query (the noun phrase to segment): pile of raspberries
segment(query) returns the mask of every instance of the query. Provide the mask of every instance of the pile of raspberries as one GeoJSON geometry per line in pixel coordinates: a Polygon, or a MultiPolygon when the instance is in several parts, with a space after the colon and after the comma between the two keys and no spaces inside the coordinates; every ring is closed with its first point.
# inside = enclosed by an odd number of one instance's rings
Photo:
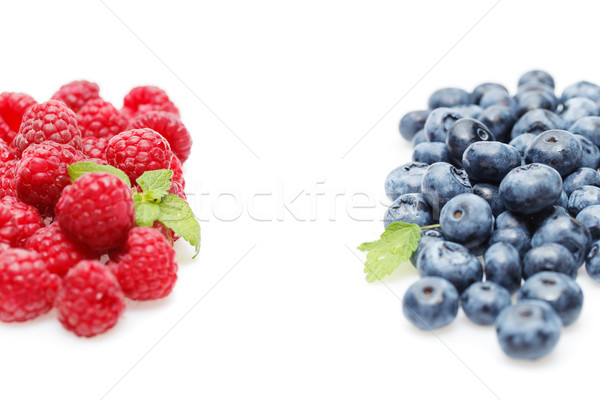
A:
{"type": "Polygon", "coordinates": [[[67,167],[82,160],[118,168],[126,174],[134,186],[137,178],[146,171],[164,169],[173,170],[169,192],[185,199],[185,186],[181,166],[190,154],[192,139],[180,119],[178,109],[163,90],[153,86],[134,87],[125,97],[123,107],[119,110],[100,97],[98,84],[86,81],[75,81],[61,87],[48,102],[38,103],[27,94],[6,92],[0,94],[0,320],[7,322],[27,321],[46,313],[56,306],[58,318],[64,327],[79,336],[89,337],[105,332],[116,324],[125,307],[125,298],[142,301],[163,298],[171,292],[177,278],[173,232],[158,222],[151,227],[136,227],[132,188],[115,175],[104,172],[87,173],[72,183],[67,167]]]}

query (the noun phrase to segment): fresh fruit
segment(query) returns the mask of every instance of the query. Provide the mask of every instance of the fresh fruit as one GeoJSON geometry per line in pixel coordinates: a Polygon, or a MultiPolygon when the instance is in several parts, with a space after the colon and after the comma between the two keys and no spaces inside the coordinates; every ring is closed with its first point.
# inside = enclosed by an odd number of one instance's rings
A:
{"type": "Polygon", "coordinates": [[[522,277],[520,255],[516,248],[510,244],[505,242],[499,242],[491,245],[484,253],[485,276],[486,282],[493,282],[507,289],[510,294],[514,293],[520,288],[522,277]]]}
{"type": "Polygon", "coordinates": [[[403,299],[403,312],[407,319],[411,322],[418,328],[422,330],[431,330],[440,328],[449,324],[455,319],[458,311],[458,302],[459,298],[458,293],[454,286],[446,280],[438,277],[425,277],[413,284],[406,292],[403,299]]]}
{"type": "Polygon", "coordinates": [[[426,163],[412,162],[400,166],[391,171],[386,178],[385,183],[385,191],[388,197],[391,201],[395,201],[401,195],[409,193],[420,193],[421,189],[421,184],[423,175],[429,166],[426,163]]]}
{"type": "Polygon", "coordinates": [[[496,140],[493,135],[485,125],[475,119],[469,118],[462,118],[451,125],[446,136],[445,141],[450,159],[458,165],[462,166],[463,153],[468,146],[476,142],[488,142],[496,140]]]}
{"type": "Polygon", "coordinates": [[[533,248],[527,252],[523,260],[523,278],[526,280],[538,272],[547,271],[552,271],[564,273],[574,279],[577,275],[578,267],[574,258],[570,251],[565,247],[557,243],[546,243],[533,248]]]}
{"type": "Polygon", "coordinates": [[[429,114],[430,110],[418,110],[416,111],[412,111],[404,115],[400,121],[399,125],[399,129],[400,133],[405,140],[410,141],[413,139],[417,132],[424,128],[425,122],[429,114]]]}
{"type": "Polygon", "coordinates": [[[15,221],[17,230],[15,240],[13,245],[17,247],[23,247],[27,239],[33,235],[36,231],[45,226],[44,222],[36,208],[32,206],[22,202],[15,198],[10,196],[0,199],[0,205],[1,205],[9,209],[15,221]]]}
{"type": "Polygon", "coordinates": [[[140,86],[132,89],[124,98],[123,112],[130,117],[135,117],[136,115],[151,111],[164,111],[173,113],[179,116],[179,112],[177,108],[171,101],[165,91],[155,86],[140,86]]]}
{"type": "Polygon", "coordinates": [[[387,210],[384,216],[384,226],[386,227],[394,222],[403,222],[425,226],[433,223],[433,219],[430,208],[422,194],[418,193],[407,193],[409,194],[404,194],[397,198],[387,210]]]}
{"type": "Polygon", "coordinates": [[[66,104],[74,112],[78,112],[88,101],[99,98],[99,86],[95,83],[83,80],[78,81],[74,81],[64,85],[52,96],[52,99],[60,101],[66,104]]]}
{"type": "Polygon", "coordinates": [[[100,98],[90,100],[81,107],[77,113],[76,118],[83,138],[92,137],[109,139],[121,132],[126,130],[128,123],[128,119],[110,103],[100,98]]]}
{"type": "Polygon", "coordinates": [[[467,288],[461,296],[461,303],[463,310],[468,318],[473,322],[479,325],[493,325],[497,317],[503,309],[511,305],[510,293],[504,287],[492,282],[476,282],[467,288]]]}
{"type": "Polygon", "coordinates": [[[446,203],[452,198],[460,194],[467,193],[472,193],[472,188],[466,173],[462,170],[455,167],[448,163],[440,162],[431,165],[425,172],[422,179],[421,192],[432,209],[434,219],[439,218],[439,213],[446,203]]]}
{"type": "Polygon", "coordinates": [[[169,143],[174,155],[183,163],[186,161],[190,154],[192,143],[192,139],[184,124],[180,120],[178,115],[168,112],[154,111],[150,111],[139,115],[132,119],[129,125],[129,129],[137,129],[148,128],[157,132],[165,138],[169,143]]]}
{"type": "Polygon", "coordinates": [[[562,190],[562,183],[561,176],[552,168],[542,164],[538,164],[534,163],[515,168],[506,175],[502,180],[499,187],[500,196],[505,206],[508,210],[524,214],[532,214],[540,211],[549,206],[554,204],[560,198],[562,190]]]}
{"type": "Polygon", "coordinates": [[[482,244],[489,238],[493,231],[494,219],[491,208],[485,200],[475,194],[465,193],[454,197],[445,204],[441,211],[440,218],[441,229],[444,236],[448,240],[461,244],[469,248],[473,248],[482,244]]]}
{"type": "Polygon", "coordinates": [[[7,143],[11,143],[19,130],[24,114],[29,108],[37,103],[31,96],[22,93],[4,92],[0,94],[0,139],[4,140],[7,143]]]}

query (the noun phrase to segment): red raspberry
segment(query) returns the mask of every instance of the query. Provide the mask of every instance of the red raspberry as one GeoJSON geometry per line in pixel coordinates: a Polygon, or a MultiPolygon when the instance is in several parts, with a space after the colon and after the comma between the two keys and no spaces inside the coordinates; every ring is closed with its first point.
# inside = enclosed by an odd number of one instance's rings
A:
{"type": "Polygon", "coordinates": [[[109,173],[89,173],[78,179],[72,184],[65,188],[56,206],[56,219],[64,231],[77,240],[84,243],[92,249],[100,251],[107,250],[120,246],[127,236],[128,231],[134,224],[134,206],[131,188],[119,178],[109,173]]]}
{"type": "Polygon", "coordinates": [[[4,140],[0,139],[0,165],[1,165],[16,158],[16,156],[12,149],[10,147],[4,140]]]}
{"type": "Polygon", "coordinates": [[[15,219],[11,210],[7,207],[0,205],[0,242],[2,248],[0,250],[2,251],[6,249],[6,247],[10,247],[14,246],[18,232],[18,230],[15,219]]]}
{"type": "Polygon", "coordinates": [[[11,160],[0,166],[0,198],[7,196],[17,197],[17,194],[15,184],[15,177],[16,169],[18,162],[15,160],[11,160]]]}
{"type": "Polygon", "coordinates": [[[151,300],[165,297],[171,292],[177,278],[177,271],[178,267],[175,261],[175,252],[165,238],[158,230],[147,227],[136,227],[131,229],[124,246],[110,257],[118,262],[112,269],[115,274],[126,297],[136,300],[151,300]]]}
{"type": "Polygon", "coordinates": [[[7,322],[19,322],[29,320],[48,312],[52,307],[60,286],[60,278],[56,275],[49,272],[46,267],[42,255],[21,249],[8,249],[0,254],[0,320],[7,322]]]}
{"type": "Polygon", "coordinates": [[[184,189],[185,187],[185,181],[183,175],[182,167],[179,158],[175,157],[172,157],[171,162],[169,166],[169,169],[173,171],[173,175],[172,176],[171,181],[176,182],[184,189]]]}
{"type": "Polygon", "coordinates": [[[91,337],[107,331],[115,325],[125,308],[125,299],[117,281],[107,268],[97,261],[81,261],[70,270],[65,277],[61,288],[56,299],[56,305],[59,320],[66,329],[72,331],[78,336],[91,337]]]}
{"type": "Polygon", "coordinates": [[[138,86],[140,87],[135,87],[125,96],[124,101],[123,112],[127,115],[133,117],[140,113],[152,111],[164,111],[173,113],[179,116],[179,111],[175,105],[171,101],[165,91],[155,86],[138,86]]]}
{"type": "Polygon", "coordinates": [[[183,188],[178,182],[171,182],[171,187],[168,192],[171,194],[175,194],[176,195],[182,199],[187,200],[187,197],[183,188]]]}
{"type": "Polygon", "coordinates": [[[50,272],[57,274],[62,277],[65,276],[69,269],[76,265],[80,260],[92,258],[94,255],[88,249],[72,240],[63,232],[58,223],[55,222],[50,225],[37,230],[26,242],[26,249],[37,252],[42,255],[50,272]]]}
{"type": "Polygon", "coordinates": [[[77,112],[90,100],[99,98],[99,86],[95,83],[83,80],[78,81],[74,81],[62,86],[52,97],[53,100],[58,100],[64,102],[69,108],[75,112],[77,112]]]}
{"type": "Polygon", "coordinates": [[[45,224],[36,208],[20,201],[13,197],[9,196],[0,199],[0,204],[8,208],[11,212],[15,220],[17,229],[17,234],[15,240],[14,245],[18,247],[23,247],[27,239],[33,235],[36,231],[45,226],[45,224]]]}
{"type": "Polygon", "coordinates": [[[166,112],[153,111],[140,114],[130,121],[129,129],[146,128],[150,128],[157,132],[167,139],[174,154],[180,159],[182,163],[187,159],[191,152],[192,138],[184,125],[176,114],[166,112]]]}
{"type": "Polygon", "coordinates": [[[83,137],[101,137],[110,138],[127,129],[128,122],[127,118],[122,114],[110,103],[99,98],[87,102],[79,111],[77,114],[78,125],[83,137]]]}
{"type": "Polygon", "coordinates": [[[93,158],[102,160],[106,160],[106,148],[110,139],[106,138],[87,137],[82,139],[82,143],[83,153],[90,158],[93,158]]]}
{"type": "Polygon", "coordinates": [[[144,129],[135,129],[123,132],[115,136],[110,140],[106,150],[106,158],[109,164],[124,171],[128,176],[133,184],[142,173],[149,170],[168,169],[173,156],[168,141],[159,134],[151,129],[146,128],[144,129]]]}
{"type": "Polygon", "coordinates": [[[16,173],[16,187],[19,198],[26,203],[36,206],[43,215],[52,215],[54,207],[64,187],[71,183],[67,167],[76,162],[86,160],[85,155],[68,145],[48,141],[43,143],[29,147],[24,153],[17,166],[16,173]]]}
{"type": "Polygon", "coordinates": [[[38,104],[30,108],[25,114],[19,131],[14,140],[14,145],[19,156],[29,145],[38,144],[47,141],[70,145],[79,150],[81,149],[81,134],[77,124],[76,116],[64,103],[55,100],[51,100],[47,102],[38,104]]]}
{"type": "Polygon", "coordinates": [[[36,104],[36,101],[29,95],[21,93],[4,92],[0,94],[0,138],[6,142],[11,143],[19,130],[25,112],[32,106],[36,104]]]}

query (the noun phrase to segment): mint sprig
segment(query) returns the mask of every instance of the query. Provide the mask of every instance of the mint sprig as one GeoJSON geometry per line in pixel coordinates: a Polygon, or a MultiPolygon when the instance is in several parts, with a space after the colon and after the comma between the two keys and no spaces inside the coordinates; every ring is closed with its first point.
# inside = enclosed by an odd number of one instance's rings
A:
{"type": "Polygon", "coordinates": [[[96,163],[88,161],[81,161],[68,166],[68,171],[70,176],[71,182],[73,182],[80,177],[87,173],[96,172],[104,172],[113,174],[120,178],[129,186],[131,186],[131,183],[127,175],[121,170],[112,166],[96,164],[96,163]]]}

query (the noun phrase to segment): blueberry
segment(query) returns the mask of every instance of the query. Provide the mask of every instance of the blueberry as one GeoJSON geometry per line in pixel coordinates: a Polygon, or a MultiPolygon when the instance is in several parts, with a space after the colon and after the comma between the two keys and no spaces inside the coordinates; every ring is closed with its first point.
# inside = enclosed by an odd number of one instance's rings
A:
{"type": "Polygon", "coordinates": [[[564,190],[563,190],[560,197],[555,204],[564,208],[566,208],[568,205],[568,196],[564,190]]]}
{"type": "Polygon", "coordinates": [[[516,115],[511,107],[508,107],[499,105],[495,105],[487,108],[481,113],[477,119],[485,125],[493,134],[497,141],[503,142],[505,143],[509,141],[512,128],[516,121],[517,120],[516,115]]]}
{"type": "Polygon", "coordinates": [[[466,193],[458,195],[447,202],[441,211],[440,218],[440,223],[442,232],[447,239],[464,245],[469,248],[473,248],[485,242],[490,236],[492,232],[494,220],[491,208],[485,200],[474,194],[466,193]]]}
{"type": "Polygon", "coordinates": [[[591,235],[593,241],[600,240],[600,205],[591,205],[583,209],[577,214],[576,219],[584,225],[589,231],[591,235]]]}
{"type": "Polygon", "coordinates": [[[557,97],[554,92],[553,88],[548,86],[541,83],[532,82],[523,85],[519,87],[517,92],[514,97],[517,103],[518,104],[523,102],[524,97],[528,96],[535,93],[539,94],[543,94],[545,98],[550,100],[552,104],[551,108],[548,109],[551,111],[555,111],[557,107],[560,103],[557,97]]]}
{"type": "Polygon", "coordinates": [[[546,223],[550,221],[554,221],[556,216],[562,215],[569,216],[569,214],[566,210],[566,208],[555,204],[537,213],[529,215],[530,221],[530,231],[535,232],[542,226],[546,223]]]}
{"type": "Polygon", "coordinates": [[[423,177],[421,191],[432,209],[434,219],[437,219],[442,208],[450,199],[461,193],[472,193],[472,189],[468,178],[464,170],[458,169],[447,163],[440,162],[431,165],[426,171],[423,177]]]}
{"type": "Polygon", "coordinates": [[[408,193],[419,193],[421,190],[421,184],[423,176],[429,165],[423,163],[411,162],[402,165],[396,168],[389,173],[385,181],[385,190],[387,195],[390,200],[395,201],[400,195],[408,193]]]}
{"type": "Polygon", "coordinates": [[[544,271],[553,271],[563,273],[573,278],[577,276],[578,267],[573,256],[566,247],[556,243],[545,243],[528,251],[523,260],[523,278],[526,279],[539,272],[544,271]]]}
{"type": "Polygon", "coordinates": [[[549,304],[559,316],[562,322],[563,326],[567,326],[575,322],[581,312],[583,304],[583,294],[581,289],[574,280],[565,274],[551,271],[544,271],[536,274],[527,279],[521,288],[518,295],[518,301],[527,300],[540,300],[549,304]]]}
{"type": "Polygon", "coordinates": [[[501,348],[508,356],[519,359],[535,359],[548,355],[556,345],[560,337],[562,325],[560,317],[548,303],[537,300],[527,300],[506,308],[501,312],[496,321],[496,330],[499,343],[501,348]]]}
{"type": "Polygon", "coordinates": [[[597,146],[600,146],[600,117],[594,116],[590,116],[581,118],[574,123],[568,130],[574,134],[578,134],[584,136],[597,146]]]}
{"type": "Polygon", "coordinates": [[[526,84],[531,83],[540,83],[548,86],[554,89],[555,85],[554,80],[552,76],[548,73],[542,70],[532,70],[525,73],[519,78],[518,85],[520,87],[526,84]]]}
{"type": "Polygon", "coordinates": [[[412,146],[412,147],[416,147],[419,144],[425,142],[427,142],[427,138],[426,138],[424,129],[421,129],[416,133],[411,142],[412,146]]]}
{"type": "Polygon", "coordinates": [[[418,162],[422,163],[431,164],[438,162],[450,162],[450,160],[447,148],[445,144],[440,142],[424,142],[414,147],[412,159],[414,162],[418,162]]]}
{"type": "Polygon", "coordinates": [[[582,149],[580,141],[574,135],[567,131],[561,130],[549,130],[538,135],[529,145],[525,151],[525,163],[538,163],[547,165],[553,168],[559,172],[561,176],[565,176],[577,169],[580,165],[582,154],[582,149]]]}
{"type": "Polygon", "coordinates": [[[400,133],[405,140],[410,141],[414,138],[415,134],[424,127],[425,122],[430,112],[429,110],[418,110],[409,112],[402,117],[399,124],[399,129],[400,133]]]}
{"type": "Polygon", "coordinates": [[[518,252],[520,257],[523,257],[526,253],[531,247],[530,235],[522,229],[516,228],[504,228],[500,229],[494,230],[488,242],[489,246],[499,243],[506,243],[512,245],[518,252]]]}
{"type": "Polygon", "coordinates": [[[586,167],[594,169],[597,169],[600,162],[600,149],[587,138],[581,135],[576,134],[572,135],[577,138],[581,144],[582,150],[582,155],[580,165],[580,167],[586,167]]]}
{"type": "Polygon", "coordinates": [[[485,109],[491,106],[498,105],[507,106],[512,108],[516,106],[514,98],[509,95],[505,90],[497,89],[491,89],[484,93],[480,100],[480,106],[485,109]]]}
{"type": "Polygon", "coordinates": [[[575,219],[568,216],[557,213],[551,217],[541,225],[532,238],[531,243],[532,247],[537,247],[545,243],[557,243],[566,247],[573,255],[576,261],[577,267],[581,266],[591,246],[591,236],[589,231],[585,226],[575,219]]]}
{"type": "Polygon", "coordinates": [[[444,236],[439,228],[428,228],[430,229],[425,229],[421,231],[421,239],[419,242],[417,249],[411,256],[411,261],[412,265],[416,268],[417,264],[417,260],[419,255],[423,248],[435,241],[440,240],[445,240],[444,236]]]}
{"type": "Polygon", "coordinates": [[[565,88],[561,96],[562,103],[566,103],[569,99],[577,97],[585,97],[594,101],[600,100],[600,86],[590,82],[584,81],[580,81],[565,88]]]}
{"type": "Polygon", "coordinates": [[[461,301],[462,307],[467,317],[473,322],[479,325],[494,325],[495,321],[497,317],[503,309],[511,305],[511,300],[510,293],[503,287],[493,282],[478,282],[468,287],[461,296],[461,301]]]}
{"type": "Polygon", "coordinates": [[[516,106],[518,116],[521,116],[530,111],[538,109],[543,109],[553,111],[556,109],[556,103],[551,95],[544,91],[527,91],[522,94],[519,98],[519,100],[516,106]]]}
{"type": "Polygon", "coordinates": [[[470,178],[486,182],[500,183],[505,176],[514,168],[521,166],[521,157],[518,150],[512,146],[503,143],[492,141],[482,141],[473,143],[467,147],[463,154],[462,161],[463,168],[470,178]]]}
{"type": "Polygon", "coordinates": [[[528,220],[526,216],[520,214],[516,214],[509,211],[505,211],[496,217],[495,224],[495,228],[498,229],[514,228],[523,230],[525,233],[529,234],[528,220]]]}
{"type": "Polygon", "coordinates": [[[407,193],[409,194],[404,194],[397,198],[387,210],[384,216],[384,226],[386,227],[393,222],[404,222],[424,226],[431,225],[433,221],[431,210],[423,195],[419,193],[407,193]]]}
{"type": "Polygon", "coordinates": [[[557,171],[545,165],[535,163],[515,168],[505,176],[499,186],[500,196],[507,210],[513,211],[523,214],[532,214],[541,211],[546,207],[554,204],[560,197],[562,190],[562,179],[557,171]]]}
{"type": "Polygon", "coordinates": [[[492,184],[486,183],[480,183],[473,185],[473,193],[486,201],[490,207],[494,218],[506,210],[499,196],[499,190],[498,186],[492,184]]]}
{"type": "Polygon", "coordinates": [[[483,141],[494,141],[494,137],[487,127],[477,120],[469,118],[462,118],[455,122],[448,130],[446,138],[446,144],[450,158],[458,164],[462,163],[463,154],[467,147],[473,143],[483,141]]]}
{"type": "Polygon", "coordinates": [[[443,107],[432,110],[425,123],[424,129],[427,140],[431,142],[445,142],[445,140],[448,130],[453,123],[462,118],[462,115],[450,108],[443,107]]]}
{"type": "Polygon", "coordinates": [[[503,287],[510,293],[515,293],[520,287],[522,278],[521,263],[519,252],[511,244],[503,242],[499,242],[490,246],[485,253],[484,258],[486,281],[493,282],[503,287]]]}
{"type": "Polygon", "coordinates": [[[483,108],[477,105],[473,104],[469,104],[467,105],[463,105],[455,106],[451,107],[452,110],[458,113],[464,117],[467,117],[477,119],[483,110],[483,108]]]}
{"type": "Polygon", "coordinates": [[[562,125],[562,121],[557,115],[550,111],[543,109],[536,109],[528,112],[521,116],[513,126],[511,133],[511,140],[522,134],[527,133],[538,134],[553,129],[559,129],[562,125]]]}
{"type": "Polygon", "coordinates": [[[599,114],[598,105],[593,101],[584,97],[575,97],[566,101],[561,107],[558,113],[562,120],[562,124],[563,128],[567,129],[579,119],[584,117],[593,116],[598,116],[599,114]]]}
{"type": "Polygon", "coordinates": [[[443,327],[451,323],[456,317],[458,310],[458,293],[454,286],[446,280],[438,277],[426,277],[421,279],[409,287],[403,298],[403,312],[406,318],[418,328],[422,330],[431,330],[443,327]]]}
{"type": "Polygon", "coordinates": [[[486,82],[488,83],[483,83],[475,87],[472,92],[471,96],[472,100],[475,104],[479,104],[481,99],[485,93],[491,90],[496,90],[503,91],[508,94],[506,87],[498,83],[486,82]]]}
{"type": "Polygon", "coordinates": [[[573,191],[581,188],[586,185],[592,186],[596,186],[600,187],[600,174],[594,169],[583,167],[578,169],[566,177],[563,182],[563,188],[569,196],[573,191]]]}
{"type": "Polygon", "coordinates": [[[524,154],[526,149],[529,145],[537,136],[537,134],[524,133],[511,140],[509,143],[509,145],[517,149],[521,157],[524,158],[524,154]]]}
{"type": "Polygon", "coordinates": [[[600,187],[584,185],[583,187],[572,192],[569,198],[567,210],[572,216],[576,216],[585,208],[589,206],[596,205],[600,205],[600,187]]]}
{"type": "Polygon", "coordinates": [[[586,270],[590,277],[596,282],[600,282],[600,241],[595,241],[591,247],[591,249],[586,258],[586,270]]]}
{"type": "Polygon", "coordinates": [[[437,276],[449,280],[456,288],[460,294],[470,285],[483,279],[483,269],[481,264],[477,257],[470,253],[468,249],[460,244],[449,241],[434,241],[422,250],[417,260],[417,266],[420,276],[437,276]]]}
{"type": "Polygon", "coordinates": [[[444,88],[436,90],[429,98],[428,105],[429,109],[434,109],[442,107],[451,107],[461,105],[469,104],[473,104],[470,93],[462,89],[458,88],[444,88]]]}

